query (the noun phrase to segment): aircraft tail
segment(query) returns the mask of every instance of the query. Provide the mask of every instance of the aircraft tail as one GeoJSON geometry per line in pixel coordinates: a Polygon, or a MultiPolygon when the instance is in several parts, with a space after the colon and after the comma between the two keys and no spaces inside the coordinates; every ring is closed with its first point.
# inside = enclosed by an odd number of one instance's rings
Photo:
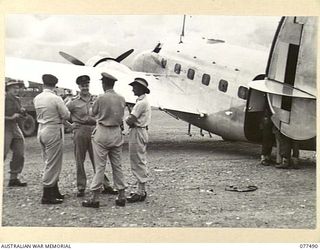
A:
{"type": "Polygon", "coordinates": [[[269,106],[273,114],[272,119],[275,126],[285,135],[296,140],[305,140],[310,139],[316,136],[316,79],[317,31],[317,17],[284,17],[281,20],[272,45],[266,71],[266,77],[264,80],[254,81],[248,85],[252,88],[267,93],[269,106]]]}

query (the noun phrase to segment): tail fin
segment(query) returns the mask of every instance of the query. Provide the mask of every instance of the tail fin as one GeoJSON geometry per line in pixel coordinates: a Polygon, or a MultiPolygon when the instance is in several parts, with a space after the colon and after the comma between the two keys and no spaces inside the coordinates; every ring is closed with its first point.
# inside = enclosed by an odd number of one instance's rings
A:
{"type": "Polygon", "coordinates": [[[317,29],[318,21],[316,17],[284,17],[280,21],[270,52],[266,74],[266,78],[263,80],[251,82],[250,87],[267,93],[269,105],[272,112],[272,120],[277,128],[284,134],[289,137],[296,140],[306,140],[316,136],[316,83],[317,29]]]}

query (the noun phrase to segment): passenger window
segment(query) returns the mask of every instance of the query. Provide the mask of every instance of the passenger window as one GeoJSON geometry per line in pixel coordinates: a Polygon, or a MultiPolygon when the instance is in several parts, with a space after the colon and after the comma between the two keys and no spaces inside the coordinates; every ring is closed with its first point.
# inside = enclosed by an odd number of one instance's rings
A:
{"type": "Polygon", "coordinates": [[[225,92],[227,91],[228,86],[228,82],[225,80],[221,79],[219,82],[219,86],[218,87],[220,91],[225,92]]]}
{"type": "Polygon", "coordinates": [[[238,88],[238,97],[242,99],[246,100],[248,95],[248,88],[241,86],[238,88]]]}
{"type": "Polygon", "coordinates": [[[187,78],[193,80],[194,79],[195,71],[193,69],[189,69],[187,74],[187,78]]]}
{"type": "Polygon", "coordinates": [[[181,65],[179,64],[175,64],[174,72],[177,74],[180,74],[181,70],[181,65]]]}
{"type": "Polygon", "coordinates": [[[206,85],[207,87],[209,85],[210,81],[210,75],[206,74],[203,74],[202,79],[202,84],[206,85]]]}

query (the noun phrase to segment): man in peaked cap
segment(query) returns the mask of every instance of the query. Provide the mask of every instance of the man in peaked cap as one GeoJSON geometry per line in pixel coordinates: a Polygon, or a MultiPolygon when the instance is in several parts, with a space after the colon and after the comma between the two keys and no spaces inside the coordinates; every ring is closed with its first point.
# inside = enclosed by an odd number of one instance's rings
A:
{"type": "Polygon", "coordinates": [[[43,82],[45,87],[55,87],[55,86],[58,82],[58,78],[51,74],[44,74],[42,77],[43,82]]]}
{"type": "Polygon", "coordinates": [[[23,118],[24,109],[21,105],[21,102],[18,96],[21,83],[16,81],[11,80],[11,81],[6,82],[5,107],[5,126],[4,161],[10,149],[12,150],[12,158],[10,162],[10,178],[8,186],[10,187],[17,186],[22,187],[27,185],[28,183],[22,182],[18,179],[18,175],[21,173],[24,166],[24,137],[21,130],[18,125],[19,119],[23,118]]]}
{"type": "Polygon", "coordinates": [[[92,113],[95,117],[97,123],[92,135],[92,142],[96,171],[91,184],[90,188],[92,192],[92,196],[90,200],[85,200],[81,206],[99,208],[99,193],[103,183],[105,169],[107,158],[109,157],[112,169],[114,185],[115,189],[119,192],[118,196],[115,202],[116,206],[125,206],[126,199],[125,198],[125,192],[126,184],[122,167],[121,162],[123,139],[121,127],[124,114],[125,104],[125,99],[113,90],[114,85],[117,80],[114,76],[106,73],[102,73],[102,86],[105,93],[99,96],[92,106],[92,113]]]}
{"type": "MultiPolygon", "coordinates": [[[[70,118],[72,122],[74,147],[74,151],[76,163],[77,175],[77,186],[78,190],[77,197],[83,197],[85,194],[86,184],[87,180],[84,165],[84,163],[86,156],[87,151],[93,167],[95,173],[95,166],[94,162],[92,145],[91,140],[91,135],[96,123],[95,119],[89,113],[89,111],[92,107],[95,98],[91,95],[89,91],[90,81],[90,77],[87,75],[82,75],[76,78],[76,82],[79,88],[80,92],[77,96],[73,98],[66,104],[71,114],[70,118]]],[[[109,194],[117,194],[117,192],[110,186],[110,182],[105,174],[104,181],[104,188],[103,192],[109,194]]]]}
{"type": "Polygon", "coordinates": [[[58,183],[62,165],[64,130],[64,122],[69,119],[70,113],[67,108],[61,97],[56,95],[54,91],[53,91],[58,80],[54,75],[46,74],[41,77],[44,84],[43,92],[38,95],[34,98],[34,103],[37,115],[37,120],[39,124],[38,131],[38,140],[41,146],[43,156],[45,163],[43,178],[43,195],[41,201],[42,204],[58,204],[63,202],[64,196],[59,193],[58,183]]]}
{"type": "Polygon", "coordinates": [[[145,185],[148,179],[147,161],[146,157],[147,153],[146,151],[148,140],[148,127],[151,121],[151,108],[146,95],[150,93],[147,81],[142,78],[135,78],[134,81],[129,84],[133,87],[133,91],[134,95],[138,96],[136,103],[129,115],[125,120],[130,127],[129,138],[129,147],[130,163],[132,172],[138,181],[138,189],[136,193],[132,193],[127,199],[128,202],[140,202],[145,200],[147,196],[145,185]]]}

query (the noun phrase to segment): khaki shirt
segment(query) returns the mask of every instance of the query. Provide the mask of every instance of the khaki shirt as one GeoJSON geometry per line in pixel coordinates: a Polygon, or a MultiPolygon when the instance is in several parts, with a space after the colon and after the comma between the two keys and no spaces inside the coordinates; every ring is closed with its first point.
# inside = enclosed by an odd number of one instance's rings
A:
{"type": "MultiPolygon", "coordinates": [[[[20,113],[22,108],[20,98],[9,93],[6,93],[5,98],[5,116],[9,116],[8,117],[13,115],[16,113],[20,113]]],[[[15,120],[5,120],[5,126],[9,126],[17,123],[17,121],[15,120]]]]}
{"type": "MultiPolygon", "coordinates": [[[[20,98],[9,93],[6,93],[5,98],[5,116],[11,116],[15,114],[16,113],[20,113],[22,108],[20,98]]],[[[5,134],[10,133],[13,139],[14,138],[24,138],[22,133],[17,123],[21,120],[19,119],[17,120],[5,120],[5,134]]]]}
{"type": "Polygon", "coordinates": [[[145,94],[140,96],[139,96],[137,100],[135,105],[132,110],[131,113],[133,115],[137,118],[137,121],[133,124],[137,127],[145,127],[151,124],[151,107],[149,103],[145,94]]]}
{"type": "Polygon", "coordinates": [[[90,96],[87,100],[85,99],[79,94],[79,95],[74,98],[73,98],[66,104],[71,114],[71,118],[72,122],[74,122],[78,124],[89,125],[95,125],[95,119],[91,116],[89,115],[89,111],[92,107],[94,102],[94,98],[91,94],[90,96]]]}
{"type": "Polygon", "coordinates": [[[100,95],[94,103],[92,109],[92,113],[95,117],[98,124],[108,127],[109,126],[119,126],[122,124],[123,120],[125,105],[125,99],[114,91],[113,89],[109,89],[111,90],[107,90],[104,94],[100,95]]]}
{"type": "Polygon", "coordinates": [[[44,89],[43,92],[38,95],[34,98],[34,103],[37,115],[37,120],[40,124],[51,125],[56,125],[61,124],[70,117],[70,113],[66,106],[61,97],[57,96],[53,91],[48,89],[44,89]]]}

